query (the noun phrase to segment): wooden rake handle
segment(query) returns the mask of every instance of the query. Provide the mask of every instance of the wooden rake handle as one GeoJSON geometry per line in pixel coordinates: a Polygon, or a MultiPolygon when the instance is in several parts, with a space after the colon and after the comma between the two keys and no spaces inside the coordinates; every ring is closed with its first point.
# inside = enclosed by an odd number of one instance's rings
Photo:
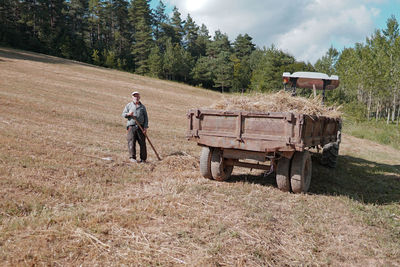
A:
{"type": "Polygon", "coordinates": [[[142,127],[138,122],[136,118],[136,117],[133,116],[134,120],[135,120],[136,124],[140,129],[145,136],[149,142],[158,159],[160,162],[161,160],[161,159],[159,155],[155,149],[152,143],[142,127]]]}

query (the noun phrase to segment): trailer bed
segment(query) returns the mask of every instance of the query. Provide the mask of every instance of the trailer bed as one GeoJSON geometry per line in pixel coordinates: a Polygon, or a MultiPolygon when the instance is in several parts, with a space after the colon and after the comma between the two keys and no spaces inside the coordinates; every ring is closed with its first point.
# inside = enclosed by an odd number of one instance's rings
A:
{"type": "Polygon", "coordinates": [[[249,151],[262,152],[304,151],[306,148],[324,145],[336,141],[341,122],[339,118],[333,118],[321,116],[313,116],[288,112],[264,112],[230,111],[207,109],[192,109],[187,112],[188,122],[187,138],[196,140],[199,145],[224,149],[236,149],[249,151]]]}

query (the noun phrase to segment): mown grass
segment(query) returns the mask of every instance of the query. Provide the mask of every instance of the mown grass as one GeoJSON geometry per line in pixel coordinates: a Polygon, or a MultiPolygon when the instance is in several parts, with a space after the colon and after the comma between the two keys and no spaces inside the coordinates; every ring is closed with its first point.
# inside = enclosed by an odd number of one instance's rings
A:
{"type": "Polygon", "coordinates": [[[398,175],[400,172],[400,161],[398,165],[383,164],[347,155],[342,155],[339,159],[339,164],[340,168],[334,169],[327,169],[315,164],[315,178],[311,188],[311,192],[335,195],[343,195],[362,203],[382,205],[398,203],[400,199],[400,184],[398,175]]]}
{"type": "Polygon", "coordinates": [[[85,65],[32,53],[0,48],[0,169],[0,266],[32,265],[117,266],[125,265],[144,266],[173,266],[178,265],[201,266],[343,266],[393,266],[400,261],[399,227],[400,153],[396,149],[345,135],[341,144],[338,168],[333,170],[318,166],[318,154],[313,159],[313,180],[309,194],[290,194],[277,190],[274,175],[265,178],[260,171],[237,168],[228,182],[216,182],[199,177],[199,147],[185,139],[187,108],[208,106],[221,96],[216,93],[182,85],[85,65]],[[149,148],[149,164],[131,165],[127,160],[124,121],[120,115],[133,87],[141,91],[150,116],[150,138],[163,159],[160,163],[149,148]],[[102,157],[111,157],[114,161],[104,161],[102,157]]]}

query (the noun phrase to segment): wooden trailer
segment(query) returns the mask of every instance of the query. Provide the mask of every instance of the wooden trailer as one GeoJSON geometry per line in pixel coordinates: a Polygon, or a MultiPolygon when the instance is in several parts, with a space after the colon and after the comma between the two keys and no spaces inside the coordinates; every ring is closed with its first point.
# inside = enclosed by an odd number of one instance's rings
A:
{"type": "Polygon", "coordinates": [[[222,181],[228,179],[232,172],[234,166],[275,171],[278,188],[284,191],[292,191],[296,193],[308,191],[310,185],[312,169],[311,155],[307,149],[319,146],[324,148],[323,153],[328,164],[335,165],[340,139],[341,120],[333,118],[312,116],[292,113],[264,113],[240,111],[227,111],[204,109],[192,109],[187,112],[188,124],[187,137],[203,147],[200,158],[200,172],[206,178],[222,181]],[[250,158],[254,163],[242,161],[250,158]]]}
{"type": "MultiPolygon", "coordinates": [[[[198,145],[203,146],[200,158],[200,172],[206,178],[222,181],[228,178],[231,174],[234,166],[268,170],[276,173],[276,179],[278,188],[284,191],[307,192],[311,183],[312,165],[311,156],[308,150],[315,147],[322,148],[321,163],[333,169],[336,165],[341,135],[341,120],[337,118],[280,112],[264,112],[230,111],[202,109],[192,109],[187,113],[188,121],[187,137],[196,141],[198,145]],[[257,163],[245,162],[246,159],[256,160],[257,163]]],[[[325,101],[325,91],[337,88],[339,84],[339,77],[335,75],[328,76],[327,74],[314,72],[296,72],[292,74],[285,71],[282,76],[284,88],[292,91],[292,95],[296,96],[296,87],[313,89],[315,95],[317,90],[322,90],[322,101],[325,101]]]]}

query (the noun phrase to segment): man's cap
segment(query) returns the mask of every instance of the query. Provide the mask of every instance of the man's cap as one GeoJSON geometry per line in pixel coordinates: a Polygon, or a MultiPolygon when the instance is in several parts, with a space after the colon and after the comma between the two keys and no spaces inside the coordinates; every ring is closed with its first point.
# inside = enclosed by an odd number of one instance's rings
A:
{"type": "Polygon", "coordinates": [[[132,94],[132,96],[136,94],[140,94],[139,95],[141,94],[137,91],[133,91],[135,92],[132,92],[131,96],[132,94]]]}

